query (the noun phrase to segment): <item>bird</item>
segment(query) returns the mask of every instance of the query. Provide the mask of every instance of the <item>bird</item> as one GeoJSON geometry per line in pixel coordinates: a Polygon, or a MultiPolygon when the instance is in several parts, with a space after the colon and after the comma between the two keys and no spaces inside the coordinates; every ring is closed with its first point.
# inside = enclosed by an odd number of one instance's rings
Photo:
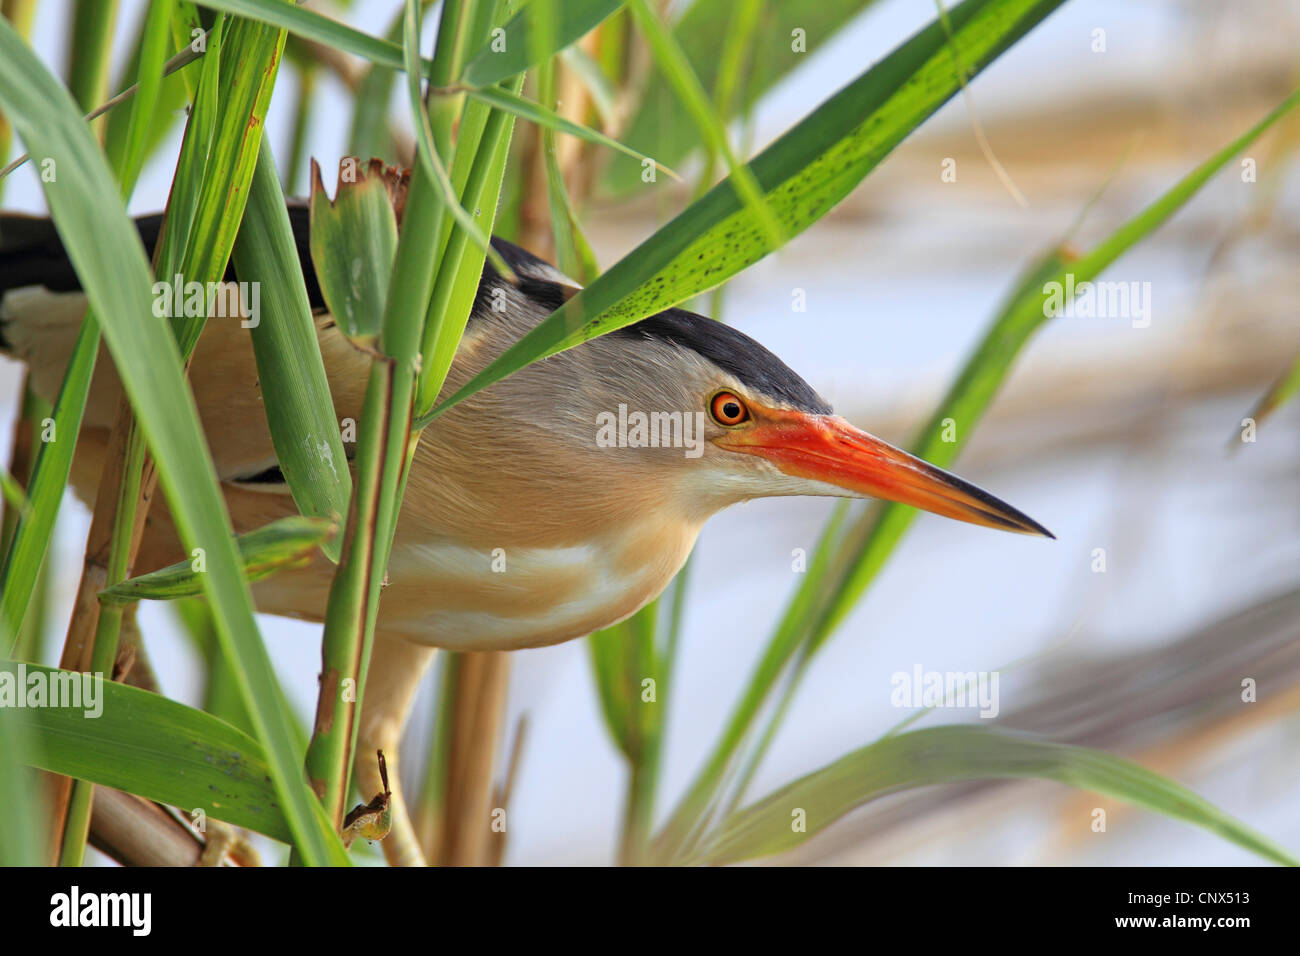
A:
{"type": "MultiPolygon", "coordinates": [[[[426,427],[416,448],[390,557],[358,732],[356,780],[363,793],[382,792],[376,763],[367,756],[382,751],[394,767],[407,711],[435,650],[512,650],[577,639],[627,618],[660,594],[684,564],[706,519],[728,506],[770,496],[805,495],[888,499],[971,524],[1051,538],[1045,527],[977,486],[880,440],[841,417],[801,376],[752,338],[727,323],[673,307],[538,362],[466,398],[426,427]]],[[[233,318],[210,318],[189,367],[191,386],[234,529],[242,534],[298,512],[276,460],[263,410],[250,331],[233,318]]],[[[30,387],[46,399],[55,398],[84,313],[86,298],[50,219],[0,213],[0,352],[27,364],[30,387]]],[[[490,242],[515,275],[508,280],[486,261],[469,321],[443,393],[458,389],[574,293],[578,284],[546,261],[495,236],[490,242]]],[[[289,199],[288,211],[338,421],[359,421],[371,358],[349,343],[329,314],[311,261],[307,204],[289,199]]],[[[99,356],[70,478],[75,495],[92,502],[122,390],[107,351],[99,356]]],[[[251,585],[259,611],[321,622],[334,566],[319,553],[306,566],[283,570],[251,585]]],[[[135,570],[138,574],[180,560],[185,553],[164,502],[151,508],[135,570]]],[[[392,787],[393,831],[383,845],[390,864],[422,863],[395,771],[392,787]]],[[[135,220],[146,251],[158,241],[161,215],[135,220]]]]}

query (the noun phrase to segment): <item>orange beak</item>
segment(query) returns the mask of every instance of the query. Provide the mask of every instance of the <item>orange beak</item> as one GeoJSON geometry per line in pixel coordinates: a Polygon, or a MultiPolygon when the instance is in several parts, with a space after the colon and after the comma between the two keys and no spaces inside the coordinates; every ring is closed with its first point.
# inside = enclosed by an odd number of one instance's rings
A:
{"type": "Polygon", "coordinates": [[[958,477],[890,445],[857,428],[841,417],[773,409],[757,410],[753,420],[713,440],[719,447],[764,458],[788,475],[814,480],[860,495],[901,503],[965,522],[1027,534],[1055,538],[1048,530],[1011,506],[958,477]]]}

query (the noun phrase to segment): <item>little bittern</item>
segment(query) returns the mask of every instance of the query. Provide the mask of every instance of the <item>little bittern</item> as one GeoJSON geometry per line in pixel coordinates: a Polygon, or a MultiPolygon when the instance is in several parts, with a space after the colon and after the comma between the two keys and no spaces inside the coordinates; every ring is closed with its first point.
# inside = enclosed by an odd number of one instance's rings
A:
{"type": "MultiPolygon", "coordinates": [[[[994,529],[1048,535],[1040,525],[991,495],[854,427],[833,410],[804,380],[758,343],[728,325],[678,309],[671,309],[525,368],[457,405],[424,431],[414,456],[381,604],[357,750],[362,793],[379,792],[377,768],[366,759],[382,749],[394,764],[405,713],[435,647],[477,650],[535,647],[577,638],[626,618],[659,594],[684,562],[704,521],[727,505],[764,496],[813,495],[884,498],[994,529]]],[[[236,532],[249,531],[297,511],[276,462],[262,406],[250,335],[235,319],[209,319],[190,368],[192,388],[236,532]]],[[[6,351],[29,364],[31,387],[49,399],[55,396],[85,310],[79,282],[49,221],[25,217],[0,216],[0,338],[6,351]]],[[[550,265],[508,242],[493,243],[518,276],[513,284],[485,266],[474,310],[448,379],[448,395],[565,300],[574,284],[550,265]]],[[[360,420],[370,358],[350,345],[326,312],[309,258],[306,207],[293,204],[291,214],[337,418],[360,420]]],[[[76,494],[92,501],[120,392],[110,357],[100,356],[71,475],[76,494]]],[[[320,556],[306,567],[283,571],[253,585],[261,611],[321,621],[334,567],[320,556]]],[[[179,561],[182,548],[162,502],[151,510],[136,571],[179,561]]],[[[394,831],[384,849],[396,863],[418,859],[394,772],[394,831]]],[[[146,248],[157,240],[160,216],[138,221],[146,248]]]]}

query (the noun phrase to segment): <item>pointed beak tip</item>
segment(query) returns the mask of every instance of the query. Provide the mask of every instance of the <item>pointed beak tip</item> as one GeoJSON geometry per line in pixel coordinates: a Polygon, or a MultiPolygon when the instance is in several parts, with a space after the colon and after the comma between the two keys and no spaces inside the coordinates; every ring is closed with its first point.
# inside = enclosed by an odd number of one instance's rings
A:
{"type": "Polygon", "coordinates": [[[993,517],[994,521],[975,521],[975,523],[993,527],[1001,526],[1005,530],[1030,536],[1040,537],[1057,541],[1057,536],[1047,528],[1029,516],[999,500],[988,495],[981,503],[980,511],[985,519],[993,517]],[[997,510],[990,508],[989,505],[995,505],[997,510]]]}
{"type": "Polygon", "coordinates": [[[765,411],[770,420],[722,444],[725,449],[763,456],[787,474],[840,488],[858,497],[871,497],[908,505],[953,519],[1005,531],[1056,539],[1052,532],[1028,516],[963,479],[872,436],[839,417],[784,411],[765,411]]]}
{"type": "Polygon", "coordinates": [[[979,525],[1022,535],[1057,540],[1057,536],[1044,526],[1023,513],[1000,502],[1001,508],[997,511],[989,510],[987,501],[976,511],[972,511],[969,516],[957,515],[947,515],[979,525]]]}
{"type": "Polygon", "coordinates": [[[996,514],[998,518],[1005,523],[1004,527],[1008,530],[1030,536],[1040,537],[1052,540],[1057,540],[1057,536],[1043,525],[1026,514],[995,498],[989,497],[985,506],[985,513],[988,513],[987,504],[994,504],[998,505],[996,514]]]}

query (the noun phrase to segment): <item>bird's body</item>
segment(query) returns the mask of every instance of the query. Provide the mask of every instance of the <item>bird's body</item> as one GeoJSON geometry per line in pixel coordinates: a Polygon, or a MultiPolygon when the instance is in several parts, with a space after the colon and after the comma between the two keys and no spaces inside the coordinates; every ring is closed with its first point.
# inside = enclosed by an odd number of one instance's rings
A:
{"type": "MultiPolygon", "coordinates": [[[[967,483],[886,445],[836,417],[811,387],[762,346],[726,325],[679,310],[670,310],[527,367],[452,408],[423,432],[414,456],[381,601],[358,754],[384,749],[392,763],[405,712],[432,648],[499,650],[554,644],[612,625],[657,597],[682,565],[707,517],[730,504],[763,496],[797,494],[888,497],[974,523],[1023,532],[1047,533],[1025,516],[967,483]],[[639,413],[662,426],[650,441],[630,440],[626,419],[639,413]]],[[[249,531],[298,511],[278,470],[263,409],[249,332],[234,318],[209,319],[190,368],[190,382],[236,532],[249,531]]],[[[33,389],[51,400],[56,393],[85,309],[78,283],[48,222],[0,216],[0,345],[28,363],[33,389]]],[[[505,242],[497,245],[519,278],[509,284],[488,267],[447,383],[449,395],[572,294],[572,283],[544,262],[505,242]]],[[[348,343],[324,310],[307,252],[305,208],[291,209],[330,389],[341,426],[359,422],[371,358],[348,343]]],[[[120,387],[106,351],[99,360],[74,463],[73,488],[92,501],[120,397],[120,387]]],[[[308,566],[277,573],[253,586],[260,610],[320,621],[335,567],[318,554],[308,566]]],[[[184,553],[162,501],[150,513],[136,573],[180,560],[184,553]]],[[[396,795],[398,844],[408,845],[409,829],[396,795]]],[[[157,236],[157,218],[140,223],[146,246],[157,236]]],[[[361,757],[362,785],[379,781],[361,757]]]]}
{"type": "MultiPolygon", "coordinates": [[[[593,393],[607,393],[591,407],[652,408],[662,400],[652,394],[658,351],[643,351],[641,363],[622,362],[616,353],[625,340],[599,342],[553,357],[469,399],[426,429],[417,448],[391,557],[378,626],[382,633],[421,644],[455,649],[504,650],[552,644],[582,636],[628,616],[659,594],[684,562],[704,521],[722,503],[680,487],[690,472],[675,466],[686,460],[683,449],[604,448],[597,444],[597,419],[583,410],[593,393]]],[[[298,512],[278,470],[261,402],[250,334],[235,317],[208,321],[191,365],[190,381],[237,534],[298,512]]],[[[448,377],[449,388],[458,387],[555,307],[540,286],[569,280],[516,247],[500,244],[518,273],[532,281],[530,296],[487,272],[480,300],[448,377]],[[489,289],[499,289],[506,308],[494,311],[489,289]]],[[[9,350],[29,363],[34,389],[51,400],[56,395],[85,307],[80,292],[27,284],[13,287],[0,303],[9,350]]],[[[98,362],[71,481],[79,497],[92,503],[121,391],[106,347],[98,362]]],[[[340,427],[360,421],[370,358],[349,343],[325,312],[318,313],[315,324],[340,427]]],[[[279,572],[253,586],[260,610],[320,621],[335,567],[318,554],[306,567],[279,572]]],[[[144,571],[180,560],[184,553],[162,501],[151,512],[136,571],[144,571]]],[[[671,356],[679,347],[665,343],[660,350],[671,356]]]]}

